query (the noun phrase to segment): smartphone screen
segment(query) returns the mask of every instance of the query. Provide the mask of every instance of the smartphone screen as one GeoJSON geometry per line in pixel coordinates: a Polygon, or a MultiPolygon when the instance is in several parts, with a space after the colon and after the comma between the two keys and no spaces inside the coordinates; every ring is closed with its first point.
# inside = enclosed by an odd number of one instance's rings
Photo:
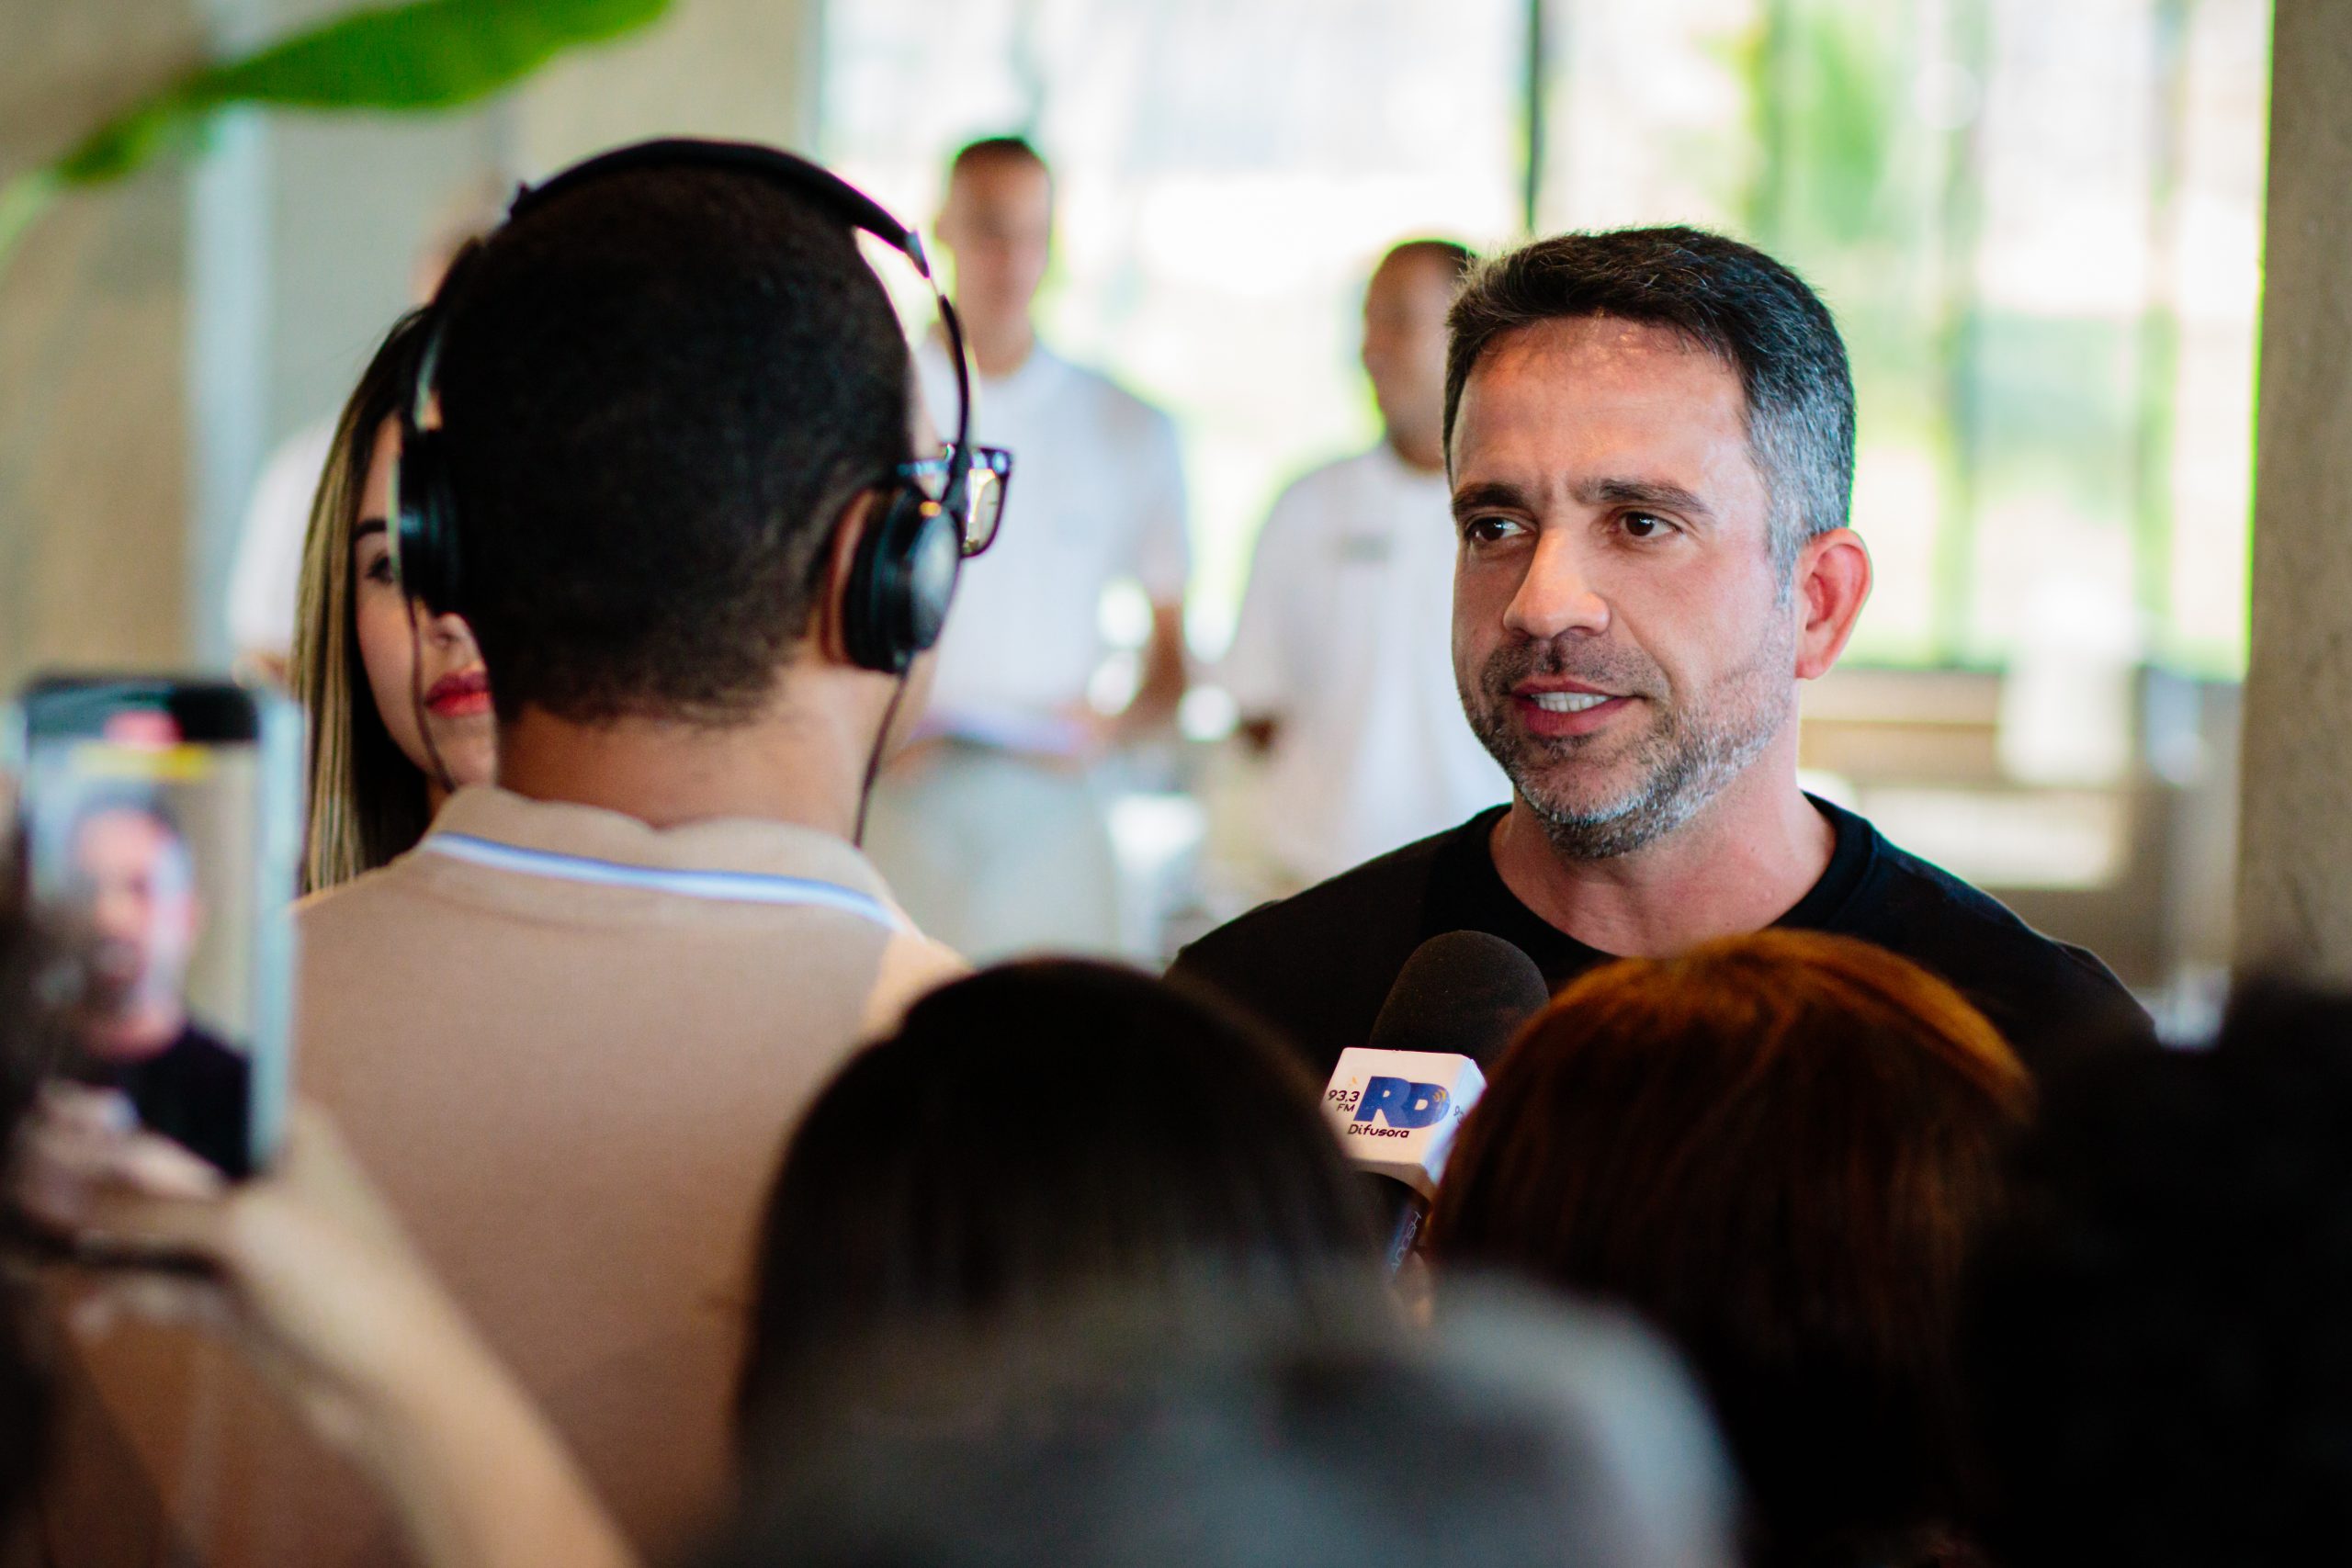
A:
{"type": "Polygon", "coordinates": [[[64,1002],[74,1052],[65,1076],[122,1091],[145,1127],[177,1141],[234,1177],[268,1164],[281,1134],[288,1077],[292,920],[300,834],[300,712],[283,699],[222,682],[52,677],[38,681],[21,695],[12,717],[21,866],[35,915],[61,937],[72,959],[64,1002]]]}

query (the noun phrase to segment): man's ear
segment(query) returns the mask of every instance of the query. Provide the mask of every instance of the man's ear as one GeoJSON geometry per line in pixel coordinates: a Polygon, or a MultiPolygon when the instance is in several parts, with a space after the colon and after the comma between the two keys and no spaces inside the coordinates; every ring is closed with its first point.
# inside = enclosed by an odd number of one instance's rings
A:
{"type": "Polygon", "coordinates": [[[1849,639],[1872,585],[1872,568],[1865,543],[1852,529],[1841,527],[1812,537],[1804,546],[1794,569],[1793,599],[1800,619],[1794,675],[1801,680],[1818,679],[1834,666],[1849,639]]]}
{"type": "Polygon", "coordinates": [[[810,628],[810,642],[820,658],[831,663],[854,664],[847,644],[846,629],[847,615],[846,597],[860,547],[868,528],[878,525],[879,493],[870,490],[860,492],[845,506],[832,532],[827,553],[820,592],[810,628]]]}

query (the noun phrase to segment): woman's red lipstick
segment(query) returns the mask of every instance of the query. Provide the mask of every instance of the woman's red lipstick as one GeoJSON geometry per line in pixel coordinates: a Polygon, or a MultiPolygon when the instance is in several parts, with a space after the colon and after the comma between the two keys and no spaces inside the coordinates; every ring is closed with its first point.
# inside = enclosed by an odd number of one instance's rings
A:
{"type": "Polygon", "coordinates": [[[478,668],[447,674],[435,682],[425,694],[424,705],[435,716],[445,719],[475,716],[490,712],[492,705],[487,671],[478,668]]]}

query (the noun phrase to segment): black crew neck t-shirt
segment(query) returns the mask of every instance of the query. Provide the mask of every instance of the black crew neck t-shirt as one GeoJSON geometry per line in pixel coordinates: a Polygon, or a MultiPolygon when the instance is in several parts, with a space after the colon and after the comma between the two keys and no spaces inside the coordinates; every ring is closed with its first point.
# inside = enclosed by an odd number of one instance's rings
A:
{"type": "Polygon", "coordinates": [[[79,1076],[84,1081],[117,1089],[130,1100],[143,1127],[181,1144],[233,1177],[249,1174],[247,1138],[251,1068],[245,1056],[190,1020],[169,1046],[152,1056],[133,1063],[91,1063],[79,1076]]]}
{"type": "MultiPolygon", "coordinates": [[[[1328,1074],[1343,1050],[1364,1043],[1399,971],[1419,943],[1442,932],[1469,929],[1502,937],[1532,957],[1553,991],[1611,957],[1548,924],[1510,892],[1492,862],[1490,834],[1508,807],[1497,807],[1457,828],[1383,856],[1290,898],[1261,906],[1181,951],[1170,973],[1209,983],[1286,1032],[1317,1072],[1328,1074]]],[[[2044,1076],[2107,1045],[2154,1039],[2150,1018],[2105,965],[2086,951],[2041,936],[1991,897],[1887,842],[1866,819],[1815,798],[1836,836],[1831,863],[1811,890],[1772,924],[1865,939],[1920,964],[1961,990],[2001,1029],[2030,1070],[2044,1076]]]]}

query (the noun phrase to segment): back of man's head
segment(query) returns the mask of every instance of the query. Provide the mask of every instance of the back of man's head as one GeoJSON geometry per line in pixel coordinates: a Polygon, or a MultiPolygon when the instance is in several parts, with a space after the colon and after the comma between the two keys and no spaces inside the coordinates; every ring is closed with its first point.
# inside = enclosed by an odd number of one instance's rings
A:
{"type": "Polygon", "coordinates": [[[637,716],[725,725],[756,708],[809,626],[836,525],[852,499],[910,457],[908,354],[896,316],[844,221],[773,179],[745,170],[679,166],[619,171],[555,196],[510,222],[452,275],[437,384],[468,612],[503,718],[532,706],[582,724],[637,716]]]}
{"type": "Polygon", "coordinates": [[[2012,1217],[1989,1235],[1978,1259],[1968,1367],[1995,1487],[1986,1540],[1995,1561],[2018,1568],[2104,1562],[2151,1567],[2290,1564],[2352,1530],[2352,996],[2264,986],[2237,998],[2211,1050],[2108,1054],[2051,1088],[2038,1125],[2017,1154],[2012,1217]]]}
{"type": "Polygon", "coordinates": [[[1464,388],[1485,353],[1510,333],[1553,320],[1606,317],[1664,328],[1735,370],[1743,387],[1751,455],[1770,492],[1773,548],[1783,565],[1792,561],[1805,538],[1848,525],[1856,446],[1854,390],[1844,344],[1826,306],[1794,272],[1759,250],[1720,234],[1684,226],[1562,234],[1531,243],[1476,266],[1453,307],[1443,433],[1449,453],[1464,388]]]}

